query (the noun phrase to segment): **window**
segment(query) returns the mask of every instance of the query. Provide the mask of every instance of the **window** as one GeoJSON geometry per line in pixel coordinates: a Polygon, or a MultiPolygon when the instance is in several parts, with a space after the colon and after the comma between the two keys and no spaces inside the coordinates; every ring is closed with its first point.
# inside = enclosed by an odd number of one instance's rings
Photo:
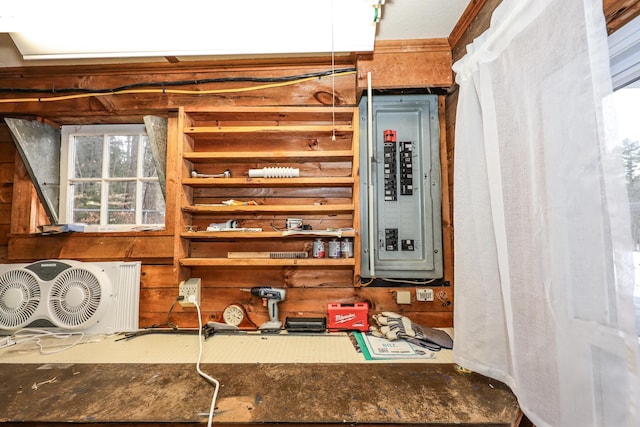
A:
{"type": "Polygon", "coordinates": [[[622,145],[622,154],[624,162],[626,183],[631,211],[631,226],[634,249],[634,265],[636,270],[634,292],[634,301],[636,313],[636,328],[640,336],[640,123],[637,116],[640,109],[640,16],[627,24],[609,37],[611,71],[614,90],[612,97],[617,118],[617,133],[622,145]]]}
{"type": "Polygon", "coordinates": [[[84,224],[87,231],[122,231],[136,229],[151,229],[164,227],[165,215],[165,204],[147,135],[143,125],[96,125],[92,126],[66,126],[62,127],[60,214],[61,221],[71,224],[84,224]]]}

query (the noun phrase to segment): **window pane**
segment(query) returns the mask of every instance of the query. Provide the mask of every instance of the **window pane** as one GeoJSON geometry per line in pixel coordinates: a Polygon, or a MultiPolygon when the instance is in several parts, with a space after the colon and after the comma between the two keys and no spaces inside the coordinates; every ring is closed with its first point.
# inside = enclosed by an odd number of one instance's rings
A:
{"type": "Polygon", "coordinates": [[[135,224],[135,211],[136,189],[136,181],[109,182],[108,189],[108,224],[135,224]]]}
{"type": "Polygon", "coordinates": [[[616,105],[617,127],[618,136],[622,144],[622,155],[624,163],[627,189],[630,205],[631,223],[631,229],[634,247],[634,264],[635,268],[634,299],[637,331],[640,337],[640,123],[638,119],[638,112],[640,108],[640,87],[635,83],[618,90],[612,95],[616,105]]]}
{"type": "Polygon", "coordinates": [[[85,183],[76,183],[72,186],[73,208],[73,223],[96,224],[100,224],[100,213],[101,187],[100,183],[95,183],[87,182],[85,183]]]}
{"type": "Polygon", "coordinates": [[[143,184],[142,215],[142,224],[164,224],[165,218],[165,202],[158,182],[148,182],[143,184]]]}
{"type": "Polygon", "coordinates": [[[157,177],[157,173],[152,153],[151,148],[148,137],[145,135],[143,138],[144,148],[143,171],[143,177],[157,177]]]}
{"type": "Polygon", "coordinates": [[[103,139],[101,136],[75,136],[75,151],[74,168],[72,177],[77,178],[92,178],[101,177],[102,173],[103,139]]]}
{"type": "Polygon", "coordinates": [[[121,136],[111,135],[109,138],[109,176],[117,178],[137,177],[137,163],[138,137],[133,135],[125,135],[121,136]]]}
{"type": "Polygon", "coordinates": [[[73,157],[68,164],[72,170],[62,176],[69,177],[66,184],[68,198],[61,201],[61,205],[67,208],[65,222],[105,226],[110,225],[110,230],[123,230],[134,229],[140,225],[165,225],[165,202],[161,192],[149,137],[145,134],[143,125],[96,125],[94,126],[69,127],[63,126],[62,134],[73,157]]]}

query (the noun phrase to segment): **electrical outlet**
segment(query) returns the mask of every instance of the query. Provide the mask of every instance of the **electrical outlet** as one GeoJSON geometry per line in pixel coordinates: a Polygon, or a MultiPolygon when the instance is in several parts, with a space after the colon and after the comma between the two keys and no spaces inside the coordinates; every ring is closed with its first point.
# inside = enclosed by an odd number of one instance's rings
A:
{"type": "Polygon", "coordinates": [[[433,289],[429,288],[424,288],[420,289],[416,289],[416,300],[419,301],[434,301],[434,293],[433,289]]]}
{"type": "Polygon", "coordinates": [[[182,307],[194,307],[195,305],[188,300],[191,295],[195,296],[196,303],[200,304],[200,298],[201,278],[191,278],[184,281],[180,282],[179,287],[179,295],[184,298],[179,302],[182,307]]]}

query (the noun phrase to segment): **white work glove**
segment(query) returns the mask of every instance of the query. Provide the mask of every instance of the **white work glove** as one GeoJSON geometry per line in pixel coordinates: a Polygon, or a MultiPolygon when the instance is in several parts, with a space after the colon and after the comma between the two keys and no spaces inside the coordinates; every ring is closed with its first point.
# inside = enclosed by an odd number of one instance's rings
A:
{"type": "Polygon", "coordinates": [[[438,351],[442,348],[452,349],[453,345],[453,341],[446,332],[431,328],[424,328],[417,325],[408,318],[399,314],[391,312],[384,312],[373,316],[374,320],[378,323],[379,327],[371,326],[370,331],[372,335],[392,340],[403,339],[415,345],[426,348],[432,351],[438,351]]]}

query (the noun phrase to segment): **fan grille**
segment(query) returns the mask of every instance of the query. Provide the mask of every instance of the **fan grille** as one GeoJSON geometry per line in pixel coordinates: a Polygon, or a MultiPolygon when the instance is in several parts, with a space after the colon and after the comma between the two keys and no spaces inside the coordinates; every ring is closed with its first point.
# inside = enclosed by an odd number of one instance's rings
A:
{"type": "Polygon", "coordinates": [[[100,305],[102,298],[101,286],[97,277],[90,271],[80,268],[72,268],[65,271],[59,275],[50,289],[49,302],[49,306],[50,312],[55,321],[62,327],[75,328],[89,326],[100,305]]]}
{"type": "Polygon", "coordinates": [[[10,270],[0,275],[0,328],[11,329],[26,325],[31,316],[35,313],[41,298],[41,291],[37,280],[31,273],[24,270],[10,270]]]}

